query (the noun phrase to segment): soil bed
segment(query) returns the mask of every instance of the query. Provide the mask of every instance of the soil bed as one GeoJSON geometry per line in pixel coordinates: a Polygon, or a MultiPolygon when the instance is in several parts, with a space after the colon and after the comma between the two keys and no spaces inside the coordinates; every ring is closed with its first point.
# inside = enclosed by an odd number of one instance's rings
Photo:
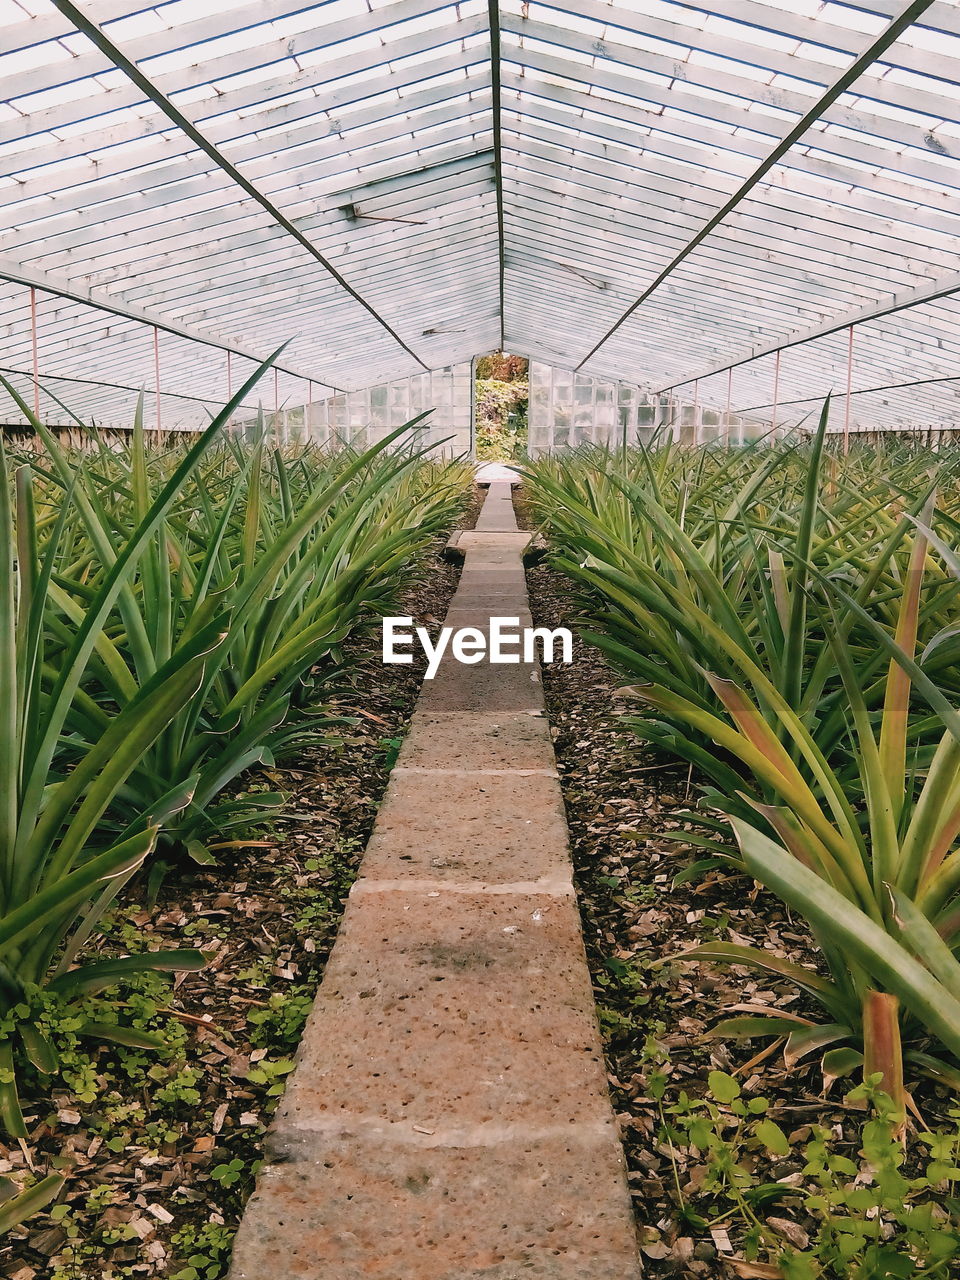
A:
{"type": "MultiPolygon", "coordinates": [[[[62,1076],[22,1089],[29,1136],[23,1144],[0,1145],[0,1173],[64,1171],[69,1178],[58,1203],[0,1241],[0,1275],[18,1280],[107,1280],[158,1275],[183,1280],[214,1280],[226,1273],[232,1236],[261,1159],[263,1135],[275,1107],[402,738],[423,678],[425,659],[417,648],[412,666],[382,665],[378,624],[346,645],[346,676],[332,711],[346,719],[292,766],[253,771],[243,779],[244,790],[282,790],[289,799],[268,827],[250,830],[248,846],[220,852],[220,865],[203,870],[179,868],[167,875],[154,906],[148,904],[146,880],[133,882],[99,946],[114,951],[194,945],[212,957],[204,970],[157,981],[129,997],[127,1020],[161,1033],[171,1049],[168,1055],[118,1049],[86,1041],[65,1056],[62,1076]]],[[[443,539],[411,583],[402,607],[436,635],[456,584],[457,570],[442,559],[443,539]]],[[[471,528],[483,497],[477,489],[460,525],[471,528]]]]}
{"type": "MultiPolygon", "coordinates": [[[[855,1082],[837,1082],[824,1099],[818,1053],[786,1070],[779,1045],[763,1040],[724,1042],[707,1036],[711,1026],[745,1005],[772,1007],[823,1019],[790,985],[746,969],[691,961],[657,963],[705,941],[719,940],[757,945],[808,966],[817,962],[805,925],[747,877],[717,870],[674,889],[673,878],[700,853],[663,837],[684,827],[677,815],[697,800],[687,768],[646,749],[617,723],[618,715],[636,708],[615,696],[623,682],[599,653],[576,637],[573,664],[544,667],[544,684],[572,839],[576,881],[614,1103],[620,1119],[646,1271],[655,1276],[779,1276],[779,1269],[751,1269],[744,1261],[742,1234],[732,1220],[718,1233],[690,1223],[692,1211],[711,1221],[726,1205],[698,1196],[708,1161],[663,1142],[663,1119],[651,1083],[662,1071],[667,1076],[664,1105],[685,1093],[701,1099],[711,1070],[729,1072],[740,1084],[743,1100],[768,1099],[767,1115],[789,1135],[792,1152],[782,1160],[750,1153],[751,1169],[765,1180],[798,1179],[810,1124],[833,1125],[837,1151],[857,1160],[863,1114],[844,1103],[843,1095],[855,1082]]],[[[541,562],[527,571],[534,625],[572,625],[569,584],[562,576],[541,562]]],[[[801,1248],[814,1225],[797,1200],[768,1210],[778,1234],[801,1248]]],[[[916,1095],[927,1126],[942,1123],[950,1099],[944,1090],[927,1084],[916,1095]]]]}

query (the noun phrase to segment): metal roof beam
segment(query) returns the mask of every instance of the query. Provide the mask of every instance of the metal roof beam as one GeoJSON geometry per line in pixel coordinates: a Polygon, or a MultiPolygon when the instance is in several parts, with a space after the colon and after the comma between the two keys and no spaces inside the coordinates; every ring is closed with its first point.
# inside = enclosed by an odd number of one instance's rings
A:
{"type": "MultiPolygon", "coordinates": [[[[135,302],[142,296],[159,299],[164,306],[170,306],[181,294],[187,297],[209,289],[249,286],[251,262],[259,273],[272,271],[279,264],[267,249],[247,259],[246,264],[233,253],[211,256],[207,259],[200,255],[185,261],[179,271],[175,254],[163,270],[151,270],[148,281],[138,288],[125,290],[124,296],[135,302]]],[[[382,277],[389,278],[390,271],[434,255],[438,256],[479,239],[492,243],[489,211],[481,208],[473,219],[466,219],[462,213],[451,230],[439,237],[433,227],[427,235],[411,236],[398,243],[388,242],[381,244],[377,253],[370,249],[362,255],[363,274],[368,287],[382,277]]]]}
{"type": "MultiPolygon", "coordinates": [[[[131,392],[138,395],[146,391],[149,394],[153,394],[148,388],[131,386],[114,382],[96,381],[58,373],[44,373],[40,380],[41,384],[55,381],[86,386],[131,392]]],[[[165,389],[161,391],[162,396],[194,403],[213,408],[218,407],[216,398],[203,398],[165,389]]],[[[0,372],[6,375],[22,376],[33,382],[32,370],[17,369],[4,365],[0,365],[0,372]]]]}
{"type": "MultiPolygon", "coordinates": [[[[179,69],[158,74],[156,88],[166,96],[207,88],[236,76],[248,75],[340,43],[338,32],[353,24],[355,35],[375,35],[383,14],[382,10],[370,10],[352,20],[334,21],[297,34],[294,38],[274,36],[269,41],[256,41],[246,48],[199,58],[179,69]]],[[[20,120],[6,121],[0,129],[0,142],[28,137],[32,132],[54,129],[68,122],[75,125],[110,112],[141,105],[136,88],[124,85],[91,94],[83,79],[73,81],[72,73],[78,58],[55,63],[48,71],[69,73],[75,92],[72,96],[55,95],[63,101],[30,112],[29,105],[19,105],[21,98],[32,96],[37,88],[10,100],[23,115],[20,120]]],[[[371,49],[349,52],[341,59],[335,59],[307,68],[322,80],[339,61],[345,65],[336,77],[372,70],[388,61],[383,43],[371,49]]],[[[396,57],[426,52],[444,42],[444,27],[395,40],[396,57]]],[[[72,13],[58,4],[59,11],[81,31],[84,23],[97,30],[108,44],[114,42],[86,12],[72,13]]],[[[131,42],[144,61],[149,61],[152,37],[131,42]]],[[[415,14],[417,6],[439,8],[434,0],[397,0],[415,14]]],[[[97,45],[106,62],[96,74],[101,74],[115,64],[111,53],[97,45]]],[[[283,76],[289,94],[296,85],[292,82],[298,78],[310,84],[309,77],[283,76]]],[[[223,108],[213,93],[213,115],[223,108]]],[[[461,33],[472,24],[467,20],[458,25],[461,33]]]]}
{"type": "MultiPolygon", "coordinates": [[[[877,290],[889,287],[890,278],[898,275],[892,262],[887,272],[881,263],[869,267],[866,259],[858,266],[858,254],[851,264],[844,256],[814,242],[807,246],[801,240],[797,247],[772,247],[760,229],[749,227],[727,227],[703,253],[709,258],[731,254],[741,262],[741,271],[755,270],[759,275],[778,274],[785,279],[795,278],[821,291],[821,310],[842,299],[844,288],[852,306],[859,299],[870,301],[877,290]],[[873,291],[869,282],[871,275],[877,280],[873,291]]],[[[671,216],[668,208],[660,217],[650,217],[651,203],[639,195],[622,197],[617,223],[626,228],[636,228],[634,245],[626,252],[624,263],[611,262],[607,273],[636,275],[637,254],[648,257],[652,270],[658,270],[697,221],[682,210],[671,216]]],[[[563,191],[563,161],[524,156],[522,164],[511,160],[506,171],[509,184],[547,192],[556,196],[566,196],[569,219],[577,209],[602,230],[604,224],[590,211],[593,193],[602,198],[617,190],[617,183],[596,180],[574,195],[563,191]]],[[[908,272],[901,273],[902,282],[911,280],[908,272]]],[[[931,268],[927,273],[933,278],[937,271],[931,268]]]]}
{"type": "MultiPolygon", "coordinates": [[[[216,98],[185,106],[185,112],[196,122],[205,118],[208,138],[220,144],[306,120],[315,122],[319,116],[336,133],[349,131],[354,120],[382,120],[394,115],[402,118],[407,107],[416,109],[416,95],[430,93],[412,86],[463,72],[466,79],[440,87],[446,91],[470,92],[471,74],[480,79],[488,70],[478,48],[474,61],[465,60],[462,38],[452,35],[445,43],[454,46],[451,51],[434,56],[428,65],[409,63],[409,55],[399,67],[379,73],[387,92],[396,95],[397,112],[388,112],[384,101],[371,108],[365,105],[369,96],[364,90],[362,75],[347,73],[347,83],[340,83],[342,71],[321,77],[329,68],[306,68],[295,77],[283,77],[222,91],[216,98]],[[289,96],[306,90],[310,96],[289,96]],[[325,89],[321,100],[315,91],[325,89]]],[[[139,143],[166,151],[168,125],[161,113],[151,110],[150,115],[112,124],[93,119],[89,131],[38,143],[11,154],[8,147],[5,162],[8,166],[25,162],[29,168],[86,156],[92,152],[107,156],[113,148],[139,143]]],[[[192,143],[182,149],[189,152],[192,143]]]]}
{"type": "MultiPolygon", "coordinates": [[[[271,102],[238,116],[211,119],[206,128],[207,136],[218,145],[228,145],[235,159],[255,159],[262,144],[273,142],[277,151],[302,144],[299,139],[330,147],[331,155],[358,151],[413,130],[429,126],[434,117],[452,119],[446,103],[463,97],[463,113],[485,109],[490,77],[478,67],[468,68],[464,78],[410,88],[393,102],[393,110],[383,102],[349,104],[346,110],[334,114],[313,95],[277,105],[271,102]]],[[[25,198],[89,181],[88,168],[96,168],[96,181],[138,169],[176,163],[196,151],[189,139],[169,133],[139,135],[124,144],[96,148],[94,155],[90,133],[80,133],[48,143],[38,143],[23,155],[21,192],[25,198]]],[[[12,163],[20,157],[9,156],[5,162],[12,173],[12,163]]]]}
{"type": "MultiPolygon", "coordinates": [[[[462,219],[443,237],[424,237],[392,247],[384,245],[384,252],[375,256],[371,254],[364,257],[364,275],[371,292],[382,297],[381,288],[389,283],[394,272],[405,274],[432,261],[439,263],[458,256],[458,251],[475,244],[482,244],[494,252],[497,244],[493,233],[491,211],[484,211],[483,216],[468,220],[462,219]]],[[[175,307],[177,298],[214,288],[229,293],[234,290],[256,290],[258,284],[250,280],[249,274],[242,274],[239,264],[225,264],[226,269],[220,272],[214,263],[211,276],[203,276],[203,262],[198,262],[192,275],[188,271],[183,279],[178,279],[174,268],[154,281],[152,288],[161,290],[165,307],[175,307]]],[[[268,282],[279,277],[280,273],[273,274],[273,265],[268,257],[257,258],[258,268],[268,274],[268,282]]],[[[389,293],[402,295],[402,289],[388,289],[389,293]]],[[[428,297],[429,291],[423,291],[423,296],[428,297]]]]}
{"type": "MultiPolygon", "coordinates": [[[[681,163],[743,179],[766,153],[766,147],[749,133],[733,133],[699,119],[692,120],[679,113],[652,109],[562,84],[544,82],[504,70],[504,83],[526,102],[531,97],[627,124],[639,131],[632,140],[635,147],[640,140],[645,150],[668,155],[681,163]]],[[[786,190],[799,197],[832,201],[838,208],[908,223],[955,238],[960,227],[956,199],[948,199],[939,192],[891,181],[884,175],[866,175],[861,169],[845,168],[839,162],[797,151],[781,159],[777,190],[786,190]]],[[[577,80],[576,65],[560,70],[565,64],[554,58],[548,67],[538,57],[537,70],[577,80]]],[[[636,83],[622,76],[620,86],[609,91],[621,97],[639,98],[636,83]]],[[[662,106],[669,108],[669,95],[664,94],[662,106]]],[[[584,128],[593,128],[594,120],[588,120],[584,128]]]]}
{"type": "MultiPolygon", "coordinates": [[[[908,256],[911,246],[905,241],[884,249],[851,238],[840,252],[833,247],[838,233],[828,227],[827,234],[811,221],[766,212],[768,207],[752,201],[739,211],[740,226],[725,229],[725,237],[749,244],[755,241],[757,253],[773,261],[792,256],[821,264],[848,275],[855,282],[875,274],[881,286],[900,277],[904,283],[942,271],[957,255],[932,254],[930,258],[908,256]]],[[[615,157],[609,147],[604,149],[605,158],[596,158],[581,150],[577,167],[592,180],[581,185],[616,199],[623,192],[625,204],[631,199],[651,210],[651,219],[659,230],[668,228],[700,225],[702,209],[712,207],[697,189],[696,182],[676,183],[644,165],[631,166],[615,157]],[[684,189],[696,193],[690,196],[680,194],[684,189]]],[[[514,167],[554,165],[562,169],[570,162],[560,142],[540,143],[532,131],[525,134],[525,146],[516,149],[517,155],[508,154],[508,164],[514,167]]]]}
{"type": "MultiPolygon", "coordinates": [[[[291,283],[287,275],[268,281],[250,281],[237,288],[204,294],[210,301],[210,315],[215,316],[222,310],[234,317],[239,324],[268,315],[274,308],[280,315],[284,307],[304,308],[317,305],[316,287],[308,284],[291,283]]],[[[409,299],[412,285],[422,270],[423,262],[418,260],[390,277],[398,295],[409,299]]],[[[473,260],[470,255],[458,256],[452,264],[441,268],[434,254],[433,265],[438,282],[451,274],[463,283],[473,260]]],[[[440,291],[431,287],[429,294],[424,294],[422,304],[409,303],[404,313],[412,320],[421,312],[429,313],[440,291]]],[[[481,243],[477,254],[487,261],[495,262],[493,245],[481,243]]],[[[350,337],[338,328],[338,346],[350,337]]],[[[464,303],[464,310],[469,314],[469,305],[464,303]]]]}
{"type": "MultiPolygon", "coordinates": [[[[208,253],[191,237],[159,238],[152,254],[147,246],[129,248],[119,264],[120,273],[99,267],[97,258],[86,259],[84,278],[94,285],[110,283],[112,279],[122,279],[124,269],[142,257],[143,267],[138,274],[144,281],[144,288],[162,288],[166,278],[180,279],[217,271],[242,271],[245,264],[273,261],[276,253],[276,237],[254,229],[249,231],[235,231],[222,240],[210,240],[208,253]]],[[[444,202],[429,225],[371,220],[361,224],[344,240],[342,251],[350,252],[352,261],[365,271],[370,262],[386,254],[399,253],[433,237],[441,244],[456,237],[456,227],[487,219],[492,207],[482,189],[479,198],[475,193],[462,200],[444,202]]],[[[137,297],[137,288],[125,287],[125,296],[137,297]]],[[[103,253],[104,260],[110,262],[109,253],[103,253]]]]}
{"type": "MultiPolygon", "coordinates": [[[[630,297],[627,284],[618,277],[616,284],[612,283],[609,259],[600,244],[583,245],[572,231],[560,224],[524,215],[524,210],[515,207],[511,220],[511,235],[508,241],[508,262],[516,252],[518,245],[539,246],[543,252],[552,252],[563,257],[557,262],[573,275],[582,274],[605,298],[630,297]]],[[[724,258],[703,277],[704,284],[713,284],[734,298],[741,293],[752,300],[761,300],[761,310],[766,306],[765,297],[770,294],[771,315],[781,313],[773,309],[780,303],[787,312],[796,314],[798,303],[808,308],[815,307],[817,298],[774,274],[764,279],[762,295],[754,279],[745,279],[737,264],[724,258]]],[[[674,291],[677,296],[689,295],[693,303],[700,285],[684,282],[674,291]]]]}
{"type": "MultiPolygon", "coordinates": [[[[234,353],[259,364],[268,358],[269,351],[257,352],[222,335],[207,333],[179,323],[139,308],[129,307],[101,297],[97,291],[88,290],[54,276],[0,258],[0,278],[80,303],[87,306],[148,325],[161,331],[213,348],[234,353]]],[[[337,388],[320,375],[282,363],[274,366],[294,376],[309,379],[317,383],[337,388]]]]}
{"type": "MultiPolygon", "coordinates": [[[[670,0],[680,12],[713,14],[731,25],[740,25],[740,30],[734,33],[627,10],[600,0],[537,0],[543,7],[580,19],[587,18],[603,24],[605,28],[620,29],[761,69],[821,84],[828,83],[836,68],[807,54],[751,39],[754,30],[802,42],[806,47],[827,49],[854,57],[861,53],[864,33],[832,22],[824,13],[811,17],[742,0],[720,6],[707,0],[697,0],[696,8],[670,0]]],[[[922,76],[936,76],[955,83],[960,80],[960,59],[901,43],[889,48],[883,62],[922,76]]],[[[960,25],[954,17],[959,35],[960,25]]]]}
{"type": "Polygon", "coordinates": [[[799,346],[859,324],[874,320],[960,292],[960,273],[952,273],[933,282],[893,296],[870,306],[844,313],[825,323],[789,336],[780,342],[769,344],[728,362],[721,362],[704,371],[697,372],[679,382],[674,382],[662,388],[663,392],[685,384],[693,380],[707,377],[792,347],[799,346]]]}
{"type": "MultiPolygon", "coordinates": [[[[836,83],[837,67],[829,63],[816,64],[809,69],[811,91],[808,95],[774,78],[774,69],[763,69],[764,80],[716,66],[712,59],[681,61],[666,52],[596,38],[593,34],[556,26],[531,18],[504,16],[503,28],[524,44],[504,44],[503,61],[529,67],[552,55],[537,46],[541,44],[564,51],[568,75],[588,79],[594,88],[603,91],[624,78],[627,71],[641,72],[642,76],[629,78],[633,97],[668,92],[670,107],[709,117],[711,109],[735,127],[748,127],[779,139],[784,117],[807,118],[818,99],[815,89],[836,83]]],[[[957,108],[956,99],[892,79],[862,75],[855,91],[867,104],[854,107],[832,99],[811,120],[884,139],[892,130],[894,138],[933,156],[923,140],[930,128],[924,117],[943,118],[947,107],[957,108]],[[899,109],[910,118],[898,122],[868,108],[871,99],[899,109]]],[[[792,74],[783,67],[783,73],[795,81],[802,76],[803,59],[791,54],[792,74]]],[[[867,145],[855,138],[847,140],[855,147],[867,145]]],[[[858,58],[851,66],[870,66],[858,58]]],[[[949,134],[941,144],[949,151],[949,134]]],[[[870,163],[870,152],[865,150],[866,163],[870,163]]]]}
{"type": "MultiPolygon", "coordinates": [[[[343,130],[318,137],[318,112],[315,105],[308,118],[285,130],[251,131],[243,142],[229,146],[232,161],[247,164],[249,177],[256,176],[252,168],[259,165],[264,173],[275,172],[281,155],[301,166],[306,159],[327,161],[326,174],[337,172],[337,163],[345,171],[364,163],[363,151],[387,156],[404,142],[408,151],[432,144],[431,139],[468,119],[490,111],[484,90],[488,82],[478,81],[468,93],[463,86],[448,85],[411,95],[425,104],[417,111],[415,102],[406,113],[384,116],[382,106],[359,127],[352,121],[348,137],[343,130]],[[450,100],[463,98],[457,110],[451,110],[450,100]],[[273,160],[272,170],[265,162],[273,160]]],[[[128,190],[132,178],[149,185],[171,184],[211,172],[210,162],[187,140],[165,139],[160,148],[151,143],[133,155],[127,147],[71,168],[59,163],[27,171],[28,176],[18,183],[16,204],[20,210],[28,210],[33,202],[39,216],[50,216],[50,196],[94,196],[101,203],[128,190]]],[[[56,209],[65,207],[58,198],[56,209]]]]}
{"type": "MultiPolygon", "coordinates": [[[[960,13],[949,0],[937,0],[930,8],[924,18],[924,25],[950,34],[960,34],[960,13]]],[[[839,0],[843,7],[859,11],[874,17],[893,17],[898,11],[898,0],[839,0]]]]}
{"type": "MultiPolygon", "coordinates": [[[[289,57],[342,43],[358,36],[365,36],[448,7],[450,0],[396,0],[386,7],[339,19],[293,36],[278,36],[268,25],[318,8],[316,0],[255,0],[257,2],[208,14],[130,39],[125,46],[127,56],[140,64],[182,50],[198,49],[197,61],[204,63],[203,45],[250,30],[252,44],[229,55],[235,59],[236,72],[244,72],[289,57]],[[263,31],[253,35],[257,27],[265,27],[263,31]]],[[[18,72],[16,84],[17,99],[70,85],[113,69],[110,55],[94,51],[46,63],[18,72]]],[[[110,22],[94,11],[84,14],[88,21],[102,30],[110,22]]],[[[70,15],[61,10],[61,14],[71,22],[70,15]]]]}
{"type": "MultiPolygon", "coordinates": [[[[576,119],[546,99],[526,94],[507,108],[511,131],[604,158],[609,157],[670,182],[716,195],[728,195],[741,175],[728,154],[726,168],[721,168],[722,155],[708,145],[671,144],[669,135],[626,128],[607,118],[576,119]],[[642,139],[643,151],[637,151],[642,139]]],[[[761,189],[764,207],[773,211],[771,217],[780,222],[786,215],[809,223],[811,219],[837,230],[852,230],[866,238],[889,239],[905,252],[915,252],[925,241],[931,250],[955,258],[957,236],[960,232],[960,214],[950,218],[950,233],[929,226],[928,210],[898,206],[896,217],[840,206],[836,185],[805,180],[803,190],[779,183],[764,183],[761,189]]],[[[582,94],[587,110],[596,111],[596,99],[582,94]]],[[[659,119],[650,113],[651,124],[659,119]]]]}
{"type": "Polygon", "coordinates": [[[202,150],[312,257],[354,301],[367,311],[371,316],[412,359],[426,369],[424,362],[396,331],[281,210],[277,207],[225,157],[116,45],[69,0],[52,0],[60,12],[75,24],[115,66],[179,128],[202,150]]]}
{"type": "MultiPolygon", "coordinates": [[[[953,375],[884,384],[851,390],[850,399],[865,395],[924,386],[950,384],[960,381],[960,372],[953,375]]],[[[817,401],[823,397],[815,395],[795,399],[778,401],[776,406],[785,408],[817,401]]],[[[775,404],[771,401],[766,403],[748,406],[738,409],[738,413],[750,413],[773,408],[775,404]]],[[[833,399],[842,400],[847,399],[846,392],[836,392],[833,399]]]]}
{"type": "MultiPolygon", "coordinates": [[[[575,98],[586,112],[628,119],[643,130],[643,140],[656,142],[658,133],[680,138],[693,150],[700,150],[708,167],[737,173],[739,155],[752,159],[763,158],[769,149],[752,134],[778,135],[780,119],[752,116],[721,97],[692,96],[667,84],[650,84],[622,77],[603,91],[629,97],[652,106],[630,106],[599,95],[537,81],[530,72],[561,75],[575,83],[595,84],[595,78],[580,65],[527,49],[524,77],[506,71],[504,83],[524,96],[531,95],[555,102],[575,98]],[[677,110],[697,118],[690,121],[677,110]],[[742,136],[730,131],[748,129],[742,136]]],[[[842,132],[818,132],[804,142],[812,151],[784,156],[779,163],[846,186],[866,185],[895,198],[953,212],[957,205],[951,189],[958,181],[953,163],[935,160],[929,146],[923,147],[921,130],[911,130],[913,141],[899,150],[878,147],[842,132]]],[[[894,125],[886,133],[900,132],[894,125]]],[[[742,174],[751,171],[743,163],[742,174]]],[[[590,120],[583,125],[589,132],[590,120]]]]}
{"type": "MultiPolygon", "coordinates": [[[[120,266],[135,265],[141,255],[146,259],[184,254],[187,260],[203,254],[205,244],[213,251],[228,251],[234,243],[238,249],[261,244],[270,245],[281,233],[266,224],[261,216],[244,215],[239,208],[233,218],[214,201],[211,207],[193,215],[186,231],[182,223],[166,220],[139,225],[115,227],[110,239],[90,239],[91,232],[60,237],[45,261],[51,268],[75,269],[82,255],[77,251],[82,244],[88,246],[82,259],[84,278],[95,280],[104,260],[110,261],[112,245],[120,266]]],[[[351,226],[339,210],[314,212],[316,202],[305,201],[287,205],[291,215],[297,217],[305,231],[321,233],[325,243],[335,237],[339,252],[352,254],[355,247],[397,228],[402,224],[363,220],[351,226]]],[[[461,172],[459,179],[434,185],[431,192],[433,203],[427,206],[432,215],[438,196],[443,195],[442,214],[493,192],[487,164],[464,176],[461,172]],[[450,183],[455,184],[455,192],[448,197],[450,183]]],[[[112,280],[121,284],[127,274],[123,271],[111,273],[112,280]]]]}
{"type": "MultiPolygon", "coordinates": [[[[769,155],[769,146],[751,134],[777,138],[781,121],[746,113],[720,95],[692,95],[663,81],[656,83],[635,80],[625,76],[607,76],[608,83],[595,86],[596,77],[583,65],[525,49],[522,76],[504,69],[505,85],[558,100],[565,88],[536,80],[531,72],[553,75],[596,89],[588,95],[594,104],[588,110],[601,113],[623,111],[623,105],[600,95],[609,92],[650,106],[635,108],[636,113],[646,112],[648,128],[656,133],[672,134],[701,146],[707,139],[716,146],[716,152],[704,147],[706,163],[716,169],[718,162],[729,164],[738,153],[760,161],[769,155]]],[[[860,187],[898,201],[914,203],[956,217],[957,199],[949,185],[956,181],[955,164],[946,165],[940,173],[947,183],[901,177],[887,167],[897,165],[899,152],[872,147],[864,151],[864,144],[844,135],[820,133],[805,141],[806,151],[788,152],[779,159],[779,168],[813,174],[843,188],[860,187]],[[851,153],[861,150],[859,160],[851,153]]],[[[740,179],[754,171],[755,165],[744,169],[740,179]]]]}
{"type": "MultiPolygon", "coordinates": [[[[23,250],[33,244],[42,246],[41,260],[45,260],[65,243],[74,251],[81,244],[109,240],[149,225],[156,226],[171,222],[187,224],[195,211],[216,207],[226,223],[233,212],[243,217],[245,205],[250,212],[246,196],[224,177],[216,184],[208,175],[173,184],[144,185],[142,190],[114,197],[103,210],[98,202],[85,202],[78,196],[75,209],[47,209],[47,216],[17,223],[11,214],[12,225],[0,228],[0,253],[23,250]],[[84,239],[82,232],[93,232],[84,239]]],[[[318,181],[312,165],[265,175],[272,180],[263,184],[272,196],[281,197],[292,211],[305,201],[315,211],[319,200],[324,202],[320,214],[341,227],[351,226],[346,209],[411,187],[421,192],[438,189],[445,179],[474,166],[492,164],[491,136],[472,127],[452,140],[444,139],[432,149],[406,150],[410,143],[400,144],[398,154],[388,155],[384,162],[386,171],[370,182],[358,178],[353,185],[345,185],[343,172],[326,181],[318,181]]],[[[258,216],[279,227],[267,210],[259,210],[258,216]]],[[[129,193],[130,182],[121,184],[118,190],[129,193]]],[[[71,254],[75,267],[79,265],[79,254],[71,254]]]]}
{"type": "Polygon", "coordinates": [[[739,189],[716,211],[647,288],[623,313],[579,363],[577,369],[582,368],[623,324],[647,301],[669,276],[738,205],[792,146],[803,137],[834,101],[854,83],[864,70],[880,58],[882,54],[929,6],[932,0],[909,0],[908,4],[869,47],[848,66],[804,116],[792,127],[739,189]]]}

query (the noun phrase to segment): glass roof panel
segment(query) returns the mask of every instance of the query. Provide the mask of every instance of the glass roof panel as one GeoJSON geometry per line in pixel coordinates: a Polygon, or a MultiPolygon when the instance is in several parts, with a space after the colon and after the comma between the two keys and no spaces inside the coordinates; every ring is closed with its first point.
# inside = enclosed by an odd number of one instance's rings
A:
{"type": "Polygon", "coordinates": [[[105,411],[118,412],[151,377],[152,325],[163,337],[168,383],[160,397],[163,416],[179,423],[221,392],[226,351],[248,364],[287,340],[284,374],[294,398],[310,385],[352,389],[461,360],[497,344],[654,390],[698,384],[704,404],[724,398],[728,367],[735,365],[741,405],[763,405],[776,348],[785,347],[781,375],[784,397],[820,395],[845,379],[846,325],[857,324],[857,423],[899,421],[911,411],[937,421],[957,408],[957,388],[942,383],[879,393],[879,383],[960,376],[956,197],[960,124],[960,2],[941,0],[876,57],[839,96],[824,93],[887,28],[900,0],[821,4],[814,0],[503,0],[499,48],[491,39],[486,0],[329,0],[182,0],[150,6],[136,0],[97,0],[86,7],[113,45],[117,66],[47,0],[0,0],[0,69],[9,97],[0,109],[0,296],[6,304],[0,362],[23,375],[32,358],[29,287],[43,299],[37,339],[42,372],[95,411],[100,377],[105,411]],[[810,124],[778,162],[761,172],[775,145],[807,114],[810,124]],[[147,95],[129,77],[133,63],[151,82],[147,95]]]}

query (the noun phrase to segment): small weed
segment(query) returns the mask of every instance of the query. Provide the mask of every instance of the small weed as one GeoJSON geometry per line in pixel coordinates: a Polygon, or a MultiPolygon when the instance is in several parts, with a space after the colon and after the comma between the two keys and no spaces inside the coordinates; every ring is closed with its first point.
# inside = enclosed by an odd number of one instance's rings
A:
{"type": "Polygon", "coordinates": [[[379,745],[383,758],[383,764],[385,769],[389,771],[392,770],[398,758],[402,742],[402,738],[398,736],[394,736],[381,739],[379,745]]]}
{"type": "Polygon", "coordinates": [[[785,1280],[876,1280],[923,1275],[931,1280],[950,1280],[960,1259],[960,1205],[953,1194],[960,1175],[960,1108],[951,1113],[955,1126],[950,1132],[921,1133],[909,1156],[897,1135],[893,1102],[878,1089],[879,1075],[846,1096],[848,1105],[869,1107],[856,1139],[826,1126],[811,1123],[789,1136],[770,1114],[773,1109],[766,1097],[744,1097],[739,1081],[722,1070],[709,1072],[707,1097],[694,1099],[684,1092],[668,1103],[667,1055],[653,1036],[646,1042],[647,1091],[659,1104],[662,1127],[659,1138],[671,1153],[679,1218],[688,1230],[738,1229],[738,1242],[748,1261],[762,1259],[779,1267],[785,1280]],[[763,1175],[772,1165],[778,1175],[776,1182],[763,1175]]]}
{"type": "Polygon", "coordinates": [[[170,1280],[218,1280],[226,1274],[233,1245],[234,1231],[216,1223],[206,1223],[202,1225],[189,1224],[173,1234],[171,1242],[177,1252],[177,1261],[182,1261],[186,1264],[171,1274],[170,1280]]]}
{"type": "Polygon", "coordinates": [[[241,1158],[234,1158],[229,1161],[218,1164],[211,1171],[210,1176],[223,1187],[231,1187],[237,1185],[247,1172],[247,1165],[241,1158]]]}
{"type": "Polygon", "coordinates": [[[272,993],[265,1008],[251,1010],[246,1017],[251,1028],[250,1039],[254,1048],[266,1048],[286,1054],[293,1051],[299,1043],[305,1023],[313,1003],[312,987],[297,986],[285,991],[272,993]]]}

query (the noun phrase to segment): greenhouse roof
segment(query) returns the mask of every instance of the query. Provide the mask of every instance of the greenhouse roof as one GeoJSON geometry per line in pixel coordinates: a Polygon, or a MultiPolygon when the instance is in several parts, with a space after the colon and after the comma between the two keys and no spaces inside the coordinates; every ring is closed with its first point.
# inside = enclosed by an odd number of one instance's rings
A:
{"type": "Polygon", "coordinates": [[[254,0],[179,0],[147,6],[135,0],[0,0],[0,68],[7,90],[0,112],[1,367],[27,398],[34,372],[78,414],[123,419],[136,389],[161,383],[166,421],[197,421],[284,341],[273,396],[294,403],[446,366],[499,346],[564,367],[683,395],[764,415],[774,400],[797,418],[824,392],[851,390],[854,419],[872,425],[953,423],[960,401],[960,165],[960,3],[790,0],[664,0],[440,3],[436,0],[254,0]]]}

